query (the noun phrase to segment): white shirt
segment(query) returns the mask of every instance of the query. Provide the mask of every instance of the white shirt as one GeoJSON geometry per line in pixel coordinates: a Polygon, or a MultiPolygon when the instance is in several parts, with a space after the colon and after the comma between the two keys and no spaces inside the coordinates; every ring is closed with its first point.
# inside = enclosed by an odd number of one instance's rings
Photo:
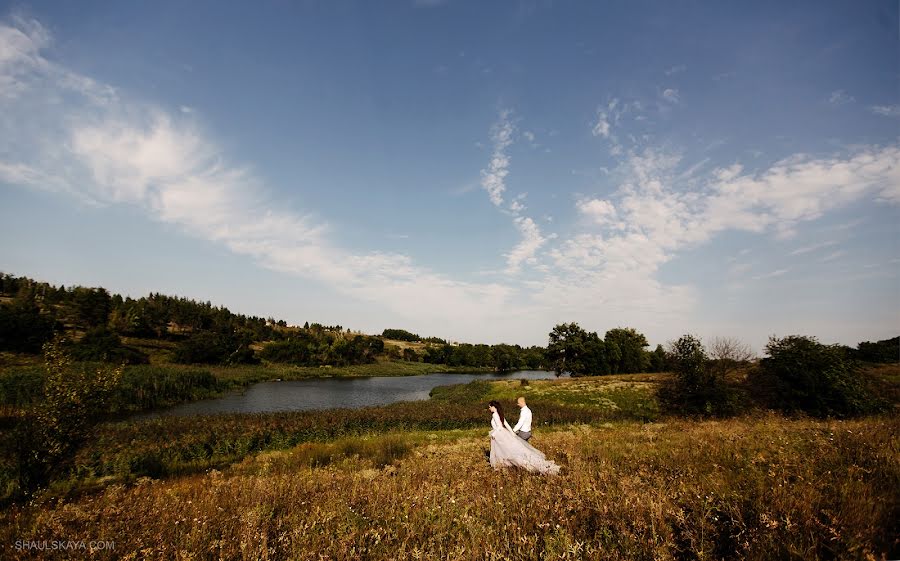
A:
{"type": "Polygon", "coordinates": [[[514,428],[513,427],[514,432],[531,432],[532,417],[532,413],[530,409],[526,405],[521,408],[520,412],[520,416],[518,421],[514,428]]]}

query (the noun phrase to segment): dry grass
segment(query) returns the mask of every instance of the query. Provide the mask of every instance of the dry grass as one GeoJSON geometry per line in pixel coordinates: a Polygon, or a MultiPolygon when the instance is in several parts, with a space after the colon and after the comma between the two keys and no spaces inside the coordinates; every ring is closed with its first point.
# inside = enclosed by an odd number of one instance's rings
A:
{"type": "Polygon", "coordinates": [[[13,551],[15,540],[92,539],[115,540],[115,550],[94,552],[97,559],[706,559],[877,559],[898,554],[900,522],[900,422],[888,417],[843,421],[789,420],[776,416],[712,422],[626,423],[538,432],[533,442],[564,467],[559,477],[539,477],[513,471],[493,472],[485,462],[486,430],[399,434],[384,437],[398,453],[380,456],[377,439],[368,444],[347,439],[330,444],[306,444],[289,451],[261,454],[224,471],[158,481],[145,479],[132,486],[113,485],[95,494],[67,500],[51,499],[15,507],[0,515],[0,545],[4,555],[19,558],[65,558],[64,553],[13,551]]]}

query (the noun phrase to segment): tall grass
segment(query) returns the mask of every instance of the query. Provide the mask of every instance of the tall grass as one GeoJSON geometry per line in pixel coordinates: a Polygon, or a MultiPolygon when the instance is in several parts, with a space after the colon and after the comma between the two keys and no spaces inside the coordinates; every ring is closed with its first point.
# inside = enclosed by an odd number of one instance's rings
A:
{"type": "Polygon", "coordinates": [[[115,550],[93,552],[95,559],[462,559],[680,559],[896,559],[900,529],[900,427],[896,418],[873,418],[850,421],[791,420],[776,416],[704,422],[628,423],[540,433],[535,443],[564,468],[560,477],[543,477],[515,471],[492,471],[484,458],[486,435],[420,444],[384,461],[351,450],[358,444],[343,443],[352,453],[321,452],[328,462],[310,461],[316,454],[300,448],[259,456],[229,469],[162,481],[142,480],[131,486],[113,485],[95,494],[15,506],[0,513],[0,542],[8,555],[23,559],[65,558],[65,552],[11,551],[15,540],[68,539],[115,540],[115,550]]]}

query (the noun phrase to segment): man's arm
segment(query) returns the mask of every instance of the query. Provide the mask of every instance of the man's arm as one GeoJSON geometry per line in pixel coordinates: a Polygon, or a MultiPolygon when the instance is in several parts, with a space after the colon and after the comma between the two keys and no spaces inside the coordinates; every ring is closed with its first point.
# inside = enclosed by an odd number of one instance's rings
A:
{"type": "Polygon", "coordinates": [[[521,410],[519,419],[513,429],[513,432],[518,432],[523,424],[525,415],[523,410],[522,412],[521,410]]]}

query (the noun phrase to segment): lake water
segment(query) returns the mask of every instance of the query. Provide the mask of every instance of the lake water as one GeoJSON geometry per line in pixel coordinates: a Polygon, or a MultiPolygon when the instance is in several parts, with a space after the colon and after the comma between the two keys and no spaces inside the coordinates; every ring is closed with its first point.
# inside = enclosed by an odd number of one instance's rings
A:
{"type": "Polygon", "coordinates": [[[427,400],[433,387],[466,383],[475,380],[525,379],[531,380],[552,378],[556,375],[551,371],[522,370],[506,373],[471,374],[441,373],[412,376],[348,378],[319,378],[291,381],[263,382],[252,385],[243,392],[228,395],[224,397],[188,403],[143,414],[137,417],[206,415],[228,413],[254,413],[284,411],[298,411],[337,408],[354,408],[387,404],[402,401],[427,400]]]}

